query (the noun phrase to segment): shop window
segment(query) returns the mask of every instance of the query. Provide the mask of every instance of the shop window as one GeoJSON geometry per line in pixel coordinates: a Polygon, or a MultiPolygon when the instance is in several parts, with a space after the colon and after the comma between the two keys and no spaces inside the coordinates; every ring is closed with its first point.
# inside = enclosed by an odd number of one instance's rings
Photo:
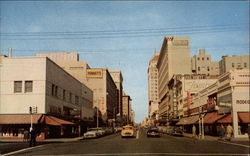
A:
{"type": "Polygon", "coordinates": [[[22,81],[14,81],[14,93],[21,93],[22,91],[22,81]]]}
{"type": "Polygon", "coordinates": [[[25,81],[25,92],[32,92],[33,90],[33,81],[25,81]]]}

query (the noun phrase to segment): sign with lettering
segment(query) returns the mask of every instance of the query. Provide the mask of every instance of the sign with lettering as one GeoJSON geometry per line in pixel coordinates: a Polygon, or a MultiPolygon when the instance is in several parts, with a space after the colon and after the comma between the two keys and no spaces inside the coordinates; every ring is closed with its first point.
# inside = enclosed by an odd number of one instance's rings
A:
{"type": "Polygon", "coordinates": [[[173,45],[176,46],[188,46],[188,40],[174,40],[173,45]]]}
{"type": "Polygon", "coordinates": [[[99,68],[95,68],[97,69],[87,69],[86,77],[89,78],[102,78],[103,76],[103,70],[99,68]]]}
{"type": "Polygon", "coordinates": [[[250,104],[250,100],[236,100],[236,104],[250,104]]]}

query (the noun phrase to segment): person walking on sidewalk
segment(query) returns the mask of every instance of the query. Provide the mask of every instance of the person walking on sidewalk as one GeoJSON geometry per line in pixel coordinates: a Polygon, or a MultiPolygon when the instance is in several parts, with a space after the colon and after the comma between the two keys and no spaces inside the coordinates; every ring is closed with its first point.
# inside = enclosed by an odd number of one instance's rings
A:
{"type": "Polygon", "coordinates": [[[225,134],[225,127],[223,125],[222,123],[218,130],[219,135],[220,139],[222,139],[223,141],[225,134]]]}
{"type": "Polygon", "coordinates": [[[233,133],[233,129],[231,125],[229,123],[228,126],[226,128],[226,132],[228,140],[231,141],[231,140],[233,133]]]}
{"type": "Polygon", "coordinates": [[[29,138],[29,134],[28,130],[24,130],[23,142],[28,142],[29,138]]]}
{"type": "Polygon", "coordinates": [[[192,130],[193,137],[196,137],[196,129],[195,125],[193,125],[192,130]]]}

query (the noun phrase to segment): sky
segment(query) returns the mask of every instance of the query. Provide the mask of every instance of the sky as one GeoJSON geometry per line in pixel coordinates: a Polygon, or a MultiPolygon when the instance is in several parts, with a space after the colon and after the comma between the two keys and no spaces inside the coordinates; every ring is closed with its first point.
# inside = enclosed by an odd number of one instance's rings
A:
{"type": "Polygon", "coordinates": [[[148,110],[148,102],[147,69],[149,61],[156,51],[160,51],[164,36],[188,36],[190,41],[190,50],[191,56],[197,54],[199,49],[206,49],[206,53],[212,56],[212,61],[219,61],[223,55],[238,55],[249,54],[249,1],[92,1],[0,1],[0,53],[7,55],[8,48],[13,48],[13,56],[19,57],[24,56],[33,56],[37,53],[46,52],[78,52],[80,55],[80,60],[85,61],[93,68],[106,67],[109,69],[121,69],[123,76],[123,87],[125,92],[131,96],[132,100],[132,106],[135,111],[136,117],[136,122],[140,122],[147,116],[148,110]]]}

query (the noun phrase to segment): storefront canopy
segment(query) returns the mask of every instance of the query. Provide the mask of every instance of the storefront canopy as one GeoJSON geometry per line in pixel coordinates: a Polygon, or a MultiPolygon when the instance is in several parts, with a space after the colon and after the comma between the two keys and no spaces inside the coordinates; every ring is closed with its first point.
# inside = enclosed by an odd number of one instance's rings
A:
{"type": "Polygon", "coordinates": [[[224,117],[226,115],[220,114],[217,113],[219,112],[211,112],[209,113],[208,113],[205,115],[203,120],[204,124],[212,124],[216,122],[218,120],[224,117]]]}
{"type": "MultiPolygon", "coordinates": [[[[31,115],[27,114],[1,114],[0,117],[0,124],[30,124],[31,122],[31,115]]],[[[36,115],[32,115],[32,123],[37,124],[42,116],[42,114],[34,114],[36,115]]]]}
{"type": "Polygon", "coordinates": [[[196,115],[192,116],[180,119],[180,121],[176,124],[179,125],[183,125],[196,124],[199,119],[199,115],[196,115]]]}
{"type": "MultiPolygon", "coordinates": [[[[47,125],[52,125],[56,126],[65,125],[73,125],[74,123],[69,121],[63,120],[53,116],[40,114],[33,114],[32,117],[32,123],[34,124],[38,124],[43,123],[47,125]]],[[[0,124],[30,124],[31,122],[31,115],[27,114],[9,114],[3,115],[4,114],[0,115],[0,124]]]]}
{"type": "Polygon", "coordinates": [[[68,121],[64,120],[51,116],[44,115],[41,120],[40,122],[45,124],[48,125],[58,126],[65,125],[72,125],[75,123],[68,121]]]}
{"type": "MultiPolygon", "coordinates": [[[[250,112],[238,112],[238,122],[241,123],[250,123],[250,118],[249,120],[250,116],[250,112]]],[[[224,115],[226,116],[222,118],[217,121],[217,123],[224,124],[232,123],[232,118],[231,114],[226,114],[228,115],[224,115]]]]}

